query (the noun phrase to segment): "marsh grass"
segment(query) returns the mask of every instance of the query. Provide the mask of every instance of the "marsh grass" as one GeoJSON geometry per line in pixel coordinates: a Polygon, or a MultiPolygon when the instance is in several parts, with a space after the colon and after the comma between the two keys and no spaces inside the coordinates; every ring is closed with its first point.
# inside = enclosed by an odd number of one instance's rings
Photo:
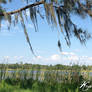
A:
{"type": "MultiPolygon", "coordinates": [[[[38,66],[36,70],[33,66],[31,69],[24,69],[23,67],[20,69],[13,70],[9,71],[7,70],[8,68],[7,69],[4,65],[1,69],[2,72],[0,74],[1,78],[0,85],[0,92],[80,92],[80,88],[79,90],[80,85],[84,80],[87,80],[87,76],[88,76],[89,79],[89,76],[87,75],[86,74],[86,79],[81,74],[79,68],[72,68],[69,70],[54,70],[50,68],[49,68],[45,70],[43,72],[41,68],[40,70],[40,66],[39,68],[38,66]],[[3,69],[4,67],[4,71],[3,69]]],[[[92,92],[92,89],[90,89],[86,92],[92,92]]]]}

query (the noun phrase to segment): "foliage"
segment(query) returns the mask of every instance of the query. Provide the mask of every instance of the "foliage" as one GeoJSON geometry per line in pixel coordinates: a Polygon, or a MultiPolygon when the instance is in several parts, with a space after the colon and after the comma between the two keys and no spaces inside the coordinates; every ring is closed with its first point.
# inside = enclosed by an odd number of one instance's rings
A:
{"type": "Polygon", "coordinates": [[[81,65],[83,66],[77,65],[76,64],[69,66],[71,65],[64,65],[60,64],[54,65],[46,65],[32,64],[24,63],[26,64],[21,64],[15,63],[17,64],[0,64],[0,68],[1,72],[3,69],[5,72],[6,69],[13,70],[11,69],[15,70],[18,69],[19,70],[24,69],[25,70],[29,69],[30,70],[31,69],[36,70],[40,70],[38,71],[43,70],[51,70],[49,69],[54,70],[92,70],[92,66],[90,65],[91,66],[81,65]]]}
{"type": "Polygon", "coordinates": [[[0,84],[0,92],[33,92],[31,90],[27,89],[26,90],[18,87],[19,86],[13,86],[8,84],[4,81],[3,80],[0,84]]]}
{"type": "MultiPolygon", "coordinates": [[[[81,70],[82,68],[77,65],[73,66],[67,66],[67,67],[62,65],[50,66],[37,65],[25,64],[21,64],[17,66],[19,67],[15,68],[13,68],[14,66],[14,65],[9,64],[11,65],[4,65],[4,63],[2,68],[0,64],[0,70],[2,70],[2,73],[0,73],[0,92],[80,92],[80,87],[81,83],[85,82],[83,81],[88,81],[90,80],[91,85],[92,83],[91,75],[89,79],[89,76],[87,75],[86,74],[84,75],[82,75],[81,70]],[[13,67],[12,67],[13,69],[12,69],[7,68],[10,67],[13,66],[13,67]],[[31,65],[31,68],[26,69],[26,67],[30,67],[31,65]],[[1,74],[5,76],[2,78],[1,74]],[[61,67],[65,68],[63,69],[63,71],[61,67]],[[9,66],[6,68],[5,67],[5,66],[9,66]],[[85,75],[87,76],[85,78],[85,75]],[[44,68],[45,66],[45,70],[44,68]]],[[[91,88],[87,91],[90,92],[91,92],[92,88],[91,88]]],[[[16,64],[15,65],[16,67],[16,64]]]]}
{"type": "MultiPolygon", "coordinates": [[[[91,36],[87,31],[77,27],[77,25],[73,23],[72,19],[71,21],[71,16],[69,15],[73,14],[77,14],[78,16],[82,16],[82,18],[86,18],[86,15],[90,15],[88,16],[92,17],[92,9],[91,11],[92,4],[91,0],[82,0],[84,1],[78,0],[31,0],[33,1],[27,0],[23,0],[21,1],[26,1],[27,5],[24,7],[17,10],[12,11],[8,12],[6,9],[5,7],[4,9],[4,4],[8,5],[7,4],[7,2],[10,2],[11,5],[12,0],[0,0],[0,22],[4,19],[8,21],[10,25],[9,27],[10,29],[11,24],[17,25],[16,24],[20,21],[22,26],[24,30],[25,35],[28,43],[29,43],[30,48],[33,54],[34,54],[30,40],[28,35],[26,26],[25,22],[28,16],[27,13],[28,8],[30,13],[30,18],[34,25],[35,29],[36,32],[38,30],[37,15],[39,14],[42,19],[44,19],[44,13],[45,13],[45,16],[47,20],[48,24],[52,24],[50,25],[57,28],[59,25],[60,29],[60,32],[58,31],[59,33],[61,32],[63,34],[64,38],[65,39],[68,46],[72,45],[71,44],[71,43],[70,39],[72,35],[73,35],[80,40],[80,41],[83,45],[86,41],[86,40],[90,38],[91,36]],[[42,10],[40,8],[43,8],[43,11],[45,11],[46,12],[42,12],[42,10]],[[14,20],[14,21],[11,19],[16,18],[14,20]],[[12,18],[12,14],[14,17],[12,18]]],[[[60,37],[59,36],[58,45],[61,51],[61,45],[62,45],[60,41],[60,37]]]]}

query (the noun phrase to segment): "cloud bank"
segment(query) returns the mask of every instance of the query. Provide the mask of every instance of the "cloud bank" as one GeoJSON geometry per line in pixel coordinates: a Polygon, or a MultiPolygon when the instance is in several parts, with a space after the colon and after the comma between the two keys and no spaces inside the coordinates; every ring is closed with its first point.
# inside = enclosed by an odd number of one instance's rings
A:
{"type": "Polygon", "coordinates": [[[70,65],[71,63],[74,64],[85,65],[83,64],[88,65],[92,65],[92,57],[86,56],[78,56],[76,53],[72,52],[62,52],[59,54],[54,54],[50,56],[46,57],[42,56],[38,56],[35,58],[36,57],[29,58],[31,57],[19,56],[15,56],[9,57],[11,56],[6,56],[0,57],[0,63],[2,63],[2,61],[7,61],[9,63],[21,63],[19,62],[28,63],[37,64],[48,65],[53,64],[51,65],[59,64],[70,65]]]}

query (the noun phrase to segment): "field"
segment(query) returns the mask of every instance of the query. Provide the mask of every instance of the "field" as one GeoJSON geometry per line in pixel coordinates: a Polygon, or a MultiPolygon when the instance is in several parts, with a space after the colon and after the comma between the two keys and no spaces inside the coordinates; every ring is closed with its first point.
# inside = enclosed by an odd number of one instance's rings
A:
{"type": "Polygon", "coordinates": [[[0,92],[92,92],[92,86],[91,88],[92,83],[91,68],[82,66],[81,67],[77,65],[69,66],[60,65],[52,66],[35,65],[27,64],[17,64],[12,65],[6,64],[1,64],[0,67],[0,92]],[[87,82],[86,86],[80,87],[81,86],[83,82],[87,81],[85,82],[87,82]]]}

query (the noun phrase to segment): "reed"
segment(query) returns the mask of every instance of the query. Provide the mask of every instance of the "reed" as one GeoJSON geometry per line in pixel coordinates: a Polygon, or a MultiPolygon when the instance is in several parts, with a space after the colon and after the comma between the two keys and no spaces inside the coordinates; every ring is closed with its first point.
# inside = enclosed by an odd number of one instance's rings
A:
{"type": "MultiPolygon", "coordinates": [[[[79,88],[81,83],[85,80],[87,80],[87,76],[89,81],[89,75],[87,75],[86,79],[80,72],[79,68],[72,68],[69,70],[60,70],[54,69],[54,70],[48,67],[49,68],[45,68],[47,69],[43,71],[40,67],[41,66],[34,68],[35,67],[31,67],[31,69],[25,69],[23,65],[21,69],[11,70],[11,71],[7,68],[5,66],[1,68],[0,79],[1,77],[0,88],[0,92],[80,92],[80,89],[79,88]]],[[[92,91],[86,91],[88,92],[92,92],[92,91]]],[[[92,81],[91,79],[90,77],[90,81],[92,81]]],[[[92,90],[92,89],[88,89],[91,90],[92,90]]]]}

